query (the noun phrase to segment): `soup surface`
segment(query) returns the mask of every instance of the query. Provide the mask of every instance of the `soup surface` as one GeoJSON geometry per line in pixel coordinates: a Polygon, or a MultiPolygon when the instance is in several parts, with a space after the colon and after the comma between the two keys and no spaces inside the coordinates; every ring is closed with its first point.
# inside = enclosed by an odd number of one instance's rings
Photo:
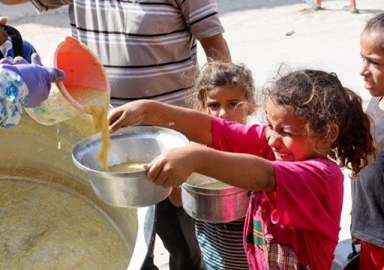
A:
{"type": "Polygon", "coordinates": [[[199,185],[199,187],[209,189],[222,189],[231,187],[233,187],[225,183],[218,181],[219,182],[207,183],[199,185]]]}
{"type": "Polygon", "coordinates": [[[122,239],[116,230],[103,214],[85,200],[58,188],[34,182],[24,181],[0,180],[0,214],[1,218],[0,227],[0,269],[45,269],[66,270],[70,269],[83,270],[95,270],[114,269],[125,270],[128,266],[131,255],[122,239]]]}
{"type": "Polygon", "coordinates": [[[109,171],[112,172],[127,172],[144,171],[144,166],[148,164],[146,163],[123,163],[109,167],[109,171]]]}

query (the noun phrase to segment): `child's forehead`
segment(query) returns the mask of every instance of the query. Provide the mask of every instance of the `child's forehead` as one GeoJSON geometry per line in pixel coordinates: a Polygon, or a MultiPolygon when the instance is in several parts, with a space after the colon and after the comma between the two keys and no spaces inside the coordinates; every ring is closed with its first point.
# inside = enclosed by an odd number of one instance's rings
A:
{"type": "Polygon", "coordinates": [[[268,115],[273,118],[274,116],[278,115],[282,116],[283,115],[287,115],[294,116],[294,114],[292,110],[289,106],[276,104],[271,98],[268,98],[265,110],[265,112],[268,118],[268,115]]]}
{"type": "Polygon", "coordinates": [[[212,97],[226,97],[230,96],[231,97],[244,98],[245,96],[245,90],[242,88],[234,86],[215,86],[207,92],[207,98],[212,97]]]}
{"type": "Polygon", "coordinates": [[[369,40],[372,42],[376,45],[380,47],[384,50],[384,33],[383,33],[376,31],[371,32],[363,31],[360,38],[364,40],[369,40]]]}

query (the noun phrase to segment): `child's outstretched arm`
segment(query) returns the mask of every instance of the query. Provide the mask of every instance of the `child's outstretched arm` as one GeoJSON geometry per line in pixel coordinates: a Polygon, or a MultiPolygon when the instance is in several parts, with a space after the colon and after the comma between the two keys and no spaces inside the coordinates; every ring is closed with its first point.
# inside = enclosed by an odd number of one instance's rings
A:
{"type": "Polygon", "coordinates": [[[131,102],[114,109],[109,113],[108,118],[110,125],[110,132],[114,132],[121,128],[131,126],[137,125],[142,123],[169,128],[181,132],[190,140],[201,144],[212,145],[211,123],[211,117],[204,113],[195,110],[169,105],[154,101],[148,100],[141,100],[139,101],[131,102]]]}
{"type": "Polygon", "coordinates": [[[214,178],[230,185],[239,187],[253,191],[271,191],[275,190],[275,173],[271,162],[262,158],[253,155],[224,152],[201,146],[189,146],[187,147],[177,148],[166,152],[155,159],[147,166],[149,170],[147,176],[148,180],[158,185],[166,187],[175,187],[185,182],[192,172],[196,172],[214,178]]]}

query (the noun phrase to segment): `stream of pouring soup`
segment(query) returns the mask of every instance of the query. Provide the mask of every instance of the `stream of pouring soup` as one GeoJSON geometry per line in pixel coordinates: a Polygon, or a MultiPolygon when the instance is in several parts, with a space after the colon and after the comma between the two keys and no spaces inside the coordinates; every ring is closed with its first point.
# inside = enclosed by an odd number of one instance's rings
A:
{"type": "Polygon", "coordinates": [[[94,122],[94,127],[97,132],[101,132],[102,140],[101,149],[99,153],[99,158],[102,163],[102,171],[108,171],[108,151],[110,147],[111,143],[110,138],[108,127],[108,122],[107,117],[110,97],[108,92],[86,87],[78,86],[72,86],[67,88],[67,90],[74,99],[78,102],[84,106],[86,113],[91,114],[94,122]]]}

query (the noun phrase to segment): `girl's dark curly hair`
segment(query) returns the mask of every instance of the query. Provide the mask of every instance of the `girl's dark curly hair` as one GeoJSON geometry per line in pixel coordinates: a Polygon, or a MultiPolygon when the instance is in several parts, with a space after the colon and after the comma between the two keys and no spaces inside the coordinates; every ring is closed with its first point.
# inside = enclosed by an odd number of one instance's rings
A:
{"type": "Polygon", "coordinates": [[[243,90],[244,95],[244,99],[246,102],[245,107],[248,111],[248,115],[252,114],[256,110],[255,87],[251,71],[242,64],[227,63],[221,62],[207,62],[201,69],[197,77],[195,86],[191,91],[190,97],[187,101],[188,105],[194,109],[201,111],[204,111],[207,107],[206,103],[208,92],[216,87],[225,86],[231,86],[243,90]]]}
{"type": "Polygon", "coordinates": [[[375,149],[373,145],[373,138],[370,131],[371,121],[368,115],[364,113],[362,106],[362,99],[351,90],[342,86],[336,74],[317,70],[298,70],[290,73],[280,78],[268,88],[268,96],[275,104],[285,106],[297,116],[302,119],[306,129],[305,133],[309,139],[319,139],[324,141],[328,138],[331,124],[336,124],[339,128],[339,133],[337,138],[332,144],[329,149],[321,149],[325,146],[320,145],[318,150],[327,152],[328,156],[333,159],[338,161],[340,167],[346,167],[352,170],[352,176],[355,177],[368,163],[369,156],[375,157],[375,149]]]}

